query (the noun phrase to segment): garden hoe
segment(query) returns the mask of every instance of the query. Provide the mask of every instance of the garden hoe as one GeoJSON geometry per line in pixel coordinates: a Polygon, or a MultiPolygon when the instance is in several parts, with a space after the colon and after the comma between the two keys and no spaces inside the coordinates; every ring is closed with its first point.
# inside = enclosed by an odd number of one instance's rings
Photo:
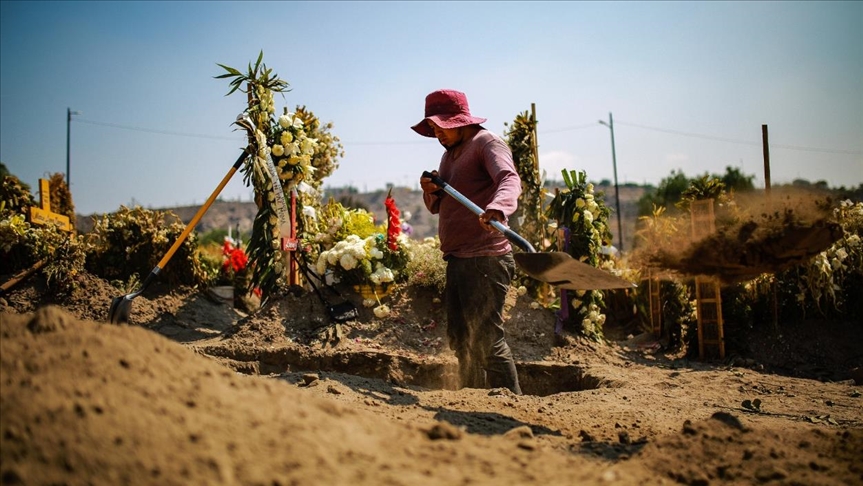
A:
{"type": "Polygon", "coordinates": [[[251,147],[246,147],[218,186],[188,224],[183,232],[156,266],[146,278],[138,291],[122,296],[113,298],[109,311],[109,321],[116,324],[128,322],[131,311],[132,299],[138,296],[154,281],[161,271],[198,223],[236,171],[240,168],[241,164],[251,154],[251,147]]]}
{"type": "MultiPolygon", "coordinates": [[[[556,252],[538,253],[528,241],[500,222],[493,220],[489,223],[509,240],[525,252],[514,253],[514,258],[519,267],[532,278],[564,289],[583,290],[634,288],[635,284],[573,258],[569,254],[562,252],[556,252]]],[[[451,196],[478,216],[483,214],[484,210],[465,197],[437,175],[424,171],[422,177],[429,178],[451,196]]]]}

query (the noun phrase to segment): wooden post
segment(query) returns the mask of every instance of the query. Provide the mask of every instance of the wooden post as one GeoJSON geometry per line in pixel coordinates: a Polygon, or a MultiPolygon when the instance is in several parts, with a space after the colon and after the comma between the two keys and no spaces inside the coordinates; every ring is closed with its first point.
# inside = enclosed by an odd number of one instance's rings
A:
{"type": "Polygon", "coordinates": [[[770,161],[768,139],[768,127],[766,124],[762,124],[762,140],[763,150],[764,166],[765,188],[765,192],[769,200],[771,190],[770,167],[770,161]]]}
{"type": "MultiPolygon", "coordinates": [[[[762,123],[762,138],[764,165],[765,189],[765,193],[769,207],[771,203],[771,189],[770,166],[770,162],[768,138],[768,125],[762,123]]],[[[775,275],[773,275],[771,284],[773,324],[774,333],[778,335],[778,309],[777,286],[775,275]]]]}
{"type": "Polygon", "coordinates": [[[533,127],[531,134],[531,138],[532,150],[534,158],[534,169],[538,175],[539,173],[538,144],[537,133],[537,125],[535,103],[531,103],[531,119],[533,127]]]}

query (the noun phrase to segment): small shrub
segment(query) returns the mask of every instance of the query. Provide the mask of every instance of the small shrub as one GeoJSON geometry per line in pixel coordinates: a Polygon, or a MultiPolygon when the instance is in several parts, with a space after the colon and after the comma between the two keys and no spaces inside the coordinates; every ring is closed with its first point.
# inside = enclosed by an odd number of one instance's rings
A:
{"type": "MultiPolygon", "coordinates": [[[[158,264],[185,229],[174,214],[169,212],[147,210],[138,206],[132,209],[121,206],[120,210],[97,219],[92,232],[93,238],[93,251],[87,256],[86,267],[92,273],[108,280],[127,280],[134,275],[142,279],[158,264]]],[[[207,276],[198,254],[196,233],[191,232],[159,274],[160,278],[172,284],[196,285],[206,282],[207,276]]]]}
{"type": "Polygon", "coordinates": [[[446,263],[443,259],[440,249],[440,242],[437,236],[425,238],[422,242],[411,242],[407,247],[409,258],[406,266],[407,284],[422,287],[436,289],[439,293],[443,293],[446,282],[446,263]]]}

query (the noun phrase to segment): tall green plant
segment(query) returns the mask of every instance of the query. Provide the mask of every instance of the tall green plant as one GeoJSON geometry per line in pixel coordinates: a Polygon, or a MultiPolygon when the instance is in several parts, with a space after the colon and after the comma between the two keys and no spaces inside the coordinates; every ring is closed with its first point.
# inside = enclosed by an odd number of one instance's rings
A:
{"type": "MultiPolygon", "coordinates": [[[[535,150],[535,142],[536,120],[525,111],[517,115],[512,124],[504,123],[508,128],[505,134],[506,141],[513,155],[513,160],[522,182],[522,191],[518,199],[518,208],[513,219],[513,228],[537,249],[541,251],[548,247],[550,243],[547,233],[548,223],[548,216],[544,207],[545,196],[547,192],[543,185],[535,150]]],[[[521,281],[533,297],[539,297],[548,292],[548,285],[522,275],[521,281]]]]}

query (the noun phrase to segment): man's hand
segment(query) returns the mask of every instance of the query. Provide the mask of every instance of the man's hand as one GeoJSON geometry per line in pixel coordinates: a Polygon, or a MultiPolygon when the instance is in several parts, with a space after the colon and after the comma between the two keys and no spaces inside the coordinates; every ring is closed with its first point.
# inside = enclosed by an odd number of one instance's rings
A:
{"type": "Polygon", "coordinates": [[[487,231],[498,231],[495,227],[490,224],[491,220],[497,221],[505,224],[506,219],[502,211],[493,209],[491,210],[487,210],[479,216],[479,221],[481,226],[487,231]]]}
{"type": "MultiPolygon", "coordinates": [[[[420,185],[422,189],[424,194],[430,194],[435,193],[443,189],[436,184],[433,183],[431,178],[425,177],[420,177],[420,185]]],[[[432,171],[432,174],[436,176],[438,175],[438,171],[432,171]]]]}

